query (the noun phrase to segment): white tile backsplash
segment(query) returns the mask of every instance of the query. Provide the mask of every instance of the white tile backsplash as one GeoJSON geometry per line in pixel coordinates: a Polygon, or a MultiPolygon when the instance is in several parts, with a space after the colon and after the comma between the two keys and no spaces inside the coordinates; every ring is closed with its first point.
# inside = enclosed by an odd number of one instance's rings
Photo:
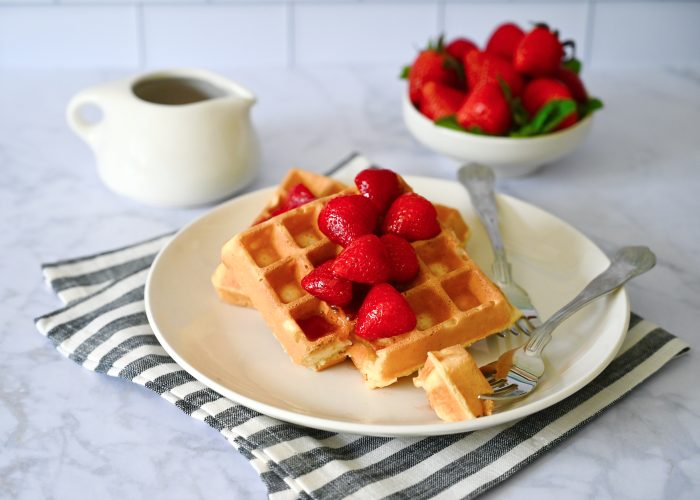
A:
{"type": "Polygon", "coordinates": [[[434,3],[409,3],[388,2],[384,3],[300,4],[294,6],[295,52],[295,62],[300,65],[313,64],[355,63],[357,62],[380,63],[384,62],[398,64],[411,58],[415,47],[421,46],[438,31],[438,6],[434,3]]]}
{"type": "Polygon", "coordinates": [[[113,67],[117,68],[138,66],[139,61],[137,8],[132,6],[53,6],[0,6],[0,66],[19,67],[113,67]]]}
{"type": "Polygon", "coordinates": [[[600,3],[595,6],[592,34],[592,58],[594,67],[600,69],[623,68],[636,68],[648,66],[650,60],[664,66],[691,64],[700,66],[700,2],[639,2],[629,3],[600,3]]]}
{"type": "Polygon", "coordinates": [[[399,64],[410,60],[416,49],[443,31],[450,37],[464,35],[483,45],[494,26],[508,19],[526,27],[533,21],[545,21],[560,30],[562,37],[577,40],[578,56],[597,68],[624,67],[655,67],[667,65],[700,65],[700,0],[679,1],[657,0],[453,0],[135,0],[0,0],[0,67],[141,67],[195,65],[215,67],[309,65],[327,65],[349,63],[384,63],[399,64]]]}
{"type": "Polygon", "coordinates": [[[213,67],[269,66],[284,66],[288,61],[288,41],[287,6],[282,4],[268,5],[247,4],[236,6],[143,6],[143,19],[144,64],[149,67],[164,66],[195,65],[213,67]]]}

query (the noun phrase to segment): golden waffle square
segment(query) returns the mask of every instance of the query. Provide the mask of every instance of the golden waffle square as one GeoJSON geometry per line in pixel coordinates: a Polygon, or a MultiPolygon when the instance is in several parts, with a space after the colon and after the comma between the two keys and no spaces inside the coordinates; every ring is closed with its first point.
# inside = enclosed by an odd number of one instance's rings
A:
{"type": "Polygon", "coordinates": [[[490,385],[467,350],[458,345],[446,348],[439,351],[429,352],[425,364],[418,373],[417,377],[413,379],[414,385],[425,390],[429,403],[440,419],[451,422],[471,419],[492,414],[494,403],[489,400],[479,400],[478,395],[492,392],[490,385]]]}
{"type": "MultiPolygon", "coordinates": [[[[337,255],[341,248],[328,240],[320,231],[317,224],[318,213],[331,197],[327,197],[279,215],[244,231],[230,240],[222,249],[222,263],[230,269],[236,267],[238,281],[294,362],[315,369],[322,369],[343,359],[350,344],[354,342],[348,353],[370,387],[382,387],[394,383],[398,377],[413,374],[425,361],[427,352],[458,344],[467,345],[506,328],[512,321],[514,312],[499,290],[478,268],[468,256],[454,232],[441,219],[442,231],[436,238],[413,243],[419,259],[420,269],[418,278],[400,288],[417,315],[418,325],[413,331],[390,338],[371,341],[351,337],[354,327],[353,314],[308,295],[300,286],[300,280],[315,267],[337,255]],[[318,338],[316,330],[309,332],[309,324],[325,320],[326,333],[318,338]]],[[[440,210],[448,221],[458,219],[451,210],[440,210]]],[[[358,193],[353,187],[340,194],[358,193]]]]}

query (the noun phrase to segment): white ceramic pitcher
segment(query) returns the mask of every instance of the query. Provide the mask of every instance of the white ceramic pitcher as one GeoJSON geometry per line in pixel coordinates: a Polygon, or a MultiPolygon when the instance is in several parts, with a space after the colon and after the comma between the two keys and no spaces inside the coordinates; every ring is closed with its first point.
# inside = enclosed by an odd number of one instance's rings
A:
{"type": "Polygon", "coordinates": [[[252,181],[256,173],[259,159],[258,141],[248,113],[257,99],[249,90],[219,75],[203,70],[179,69],[156,72],[87,89],[74,96],[68,104],[67,119],[73,130],[90,145],[95,154],[100,176],[107,186],[119,193],[146,203],[161,206],[189,206],[207,203],[222,198],[252,181]],[[103,117],[97,122],[88,122],[81,111],[88,105],[97,106],[103,117]]]}

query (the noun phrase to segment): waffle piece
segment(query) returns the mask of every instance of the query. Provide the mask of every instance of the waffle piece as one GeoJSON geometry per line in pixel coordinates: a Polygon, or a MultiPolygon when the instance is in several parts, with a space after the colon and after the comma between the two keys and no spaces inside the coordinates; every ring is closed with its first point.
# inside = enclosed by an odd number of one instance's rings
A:
{"type": "Polygon", "coordinates": [[[429,403],[440,419],[451,422],[471,419],[492,414],[494,403],[489,400],[479,400],[478,395],[492,392],[490,385],[467,350],[459,345],[455,345],[441,350],[428,352],[426,363],[420,370],[417,377],[413,379],[414,385],[425,390],[429,403]]]}
{"type": "Polygon", "coordinates": [[[363,375],[368,386],[373,388],[384,387],[394,383],[400,377],[412,374],[425,363],[427,353],[455,345],[467,346],[492,334],[504,330],[520,315],[509,303],[498,288],[470,258],[452,230],[446,230],[443,225],[443,231],[433,239],[413,242],[420,265],[419,275],[412,282],[399,288],[416,314],[418,324],[414,330],[397,336],[369,341],[358,337],[353,339],[353,344],[348,353],[352,361],[363,375]]]}
{"type": "Polygon", "coordinates": [[[335,308],[305,292],[300,285],[301,279],[316,266],[336,255],[340,248],[325,237],[317,227],[318,214],[328,197],[310,203],[262,222],[240,233],[222,247],[222,263],[230,269],[236,268],[236,278],[242,289],[246,290],[254,307],[258,309],[287,353],[295,363],[317,370],[324,369],[345,359],[345,352],[351,343],[350,336],[353,325],[345,316],[342,310],[335,308]]]}
{"type": "MultiPolygon", "coordinates": [[[[469,258],[452,228],[445,225],[463,221],[456,210],[444,208],[438,212],[447,220],[441,220],[441,233],[433,239],[413,242],[420,264],[419,276],[401,289],[417,316],[418,324],[413,331],[390,338],[371,341],[350,337],[354,327],[354,313],[328,304],[306,293],[300,286],[300,280],[315,267],[336,256],[340,249],[319,231],[317,223],[318,214],[331,197],[317,200],[258,224],[233,237],[222,249],[222,263],[230,269],[236,268],[238,282],[248,293],[252,303],[261,313],[277,338],[294,362],[318,370],[339,362],[346,356],[345,350],[354,342],[348,353],[370,387],[382,387],[394,383],[398,377],[413,374],[425,361],[427,352],[458,344],[467,345],[506,328],[512,321],[514,311],[497,288],[469,258]],[[321,324],[322,336],[313,325],[321,324]]],[[[467,234],[466,227],[457,224],[459,233],[467,234]]],[[[351,188],[340,194],[353,194],[358,190],[351,188]]]]}

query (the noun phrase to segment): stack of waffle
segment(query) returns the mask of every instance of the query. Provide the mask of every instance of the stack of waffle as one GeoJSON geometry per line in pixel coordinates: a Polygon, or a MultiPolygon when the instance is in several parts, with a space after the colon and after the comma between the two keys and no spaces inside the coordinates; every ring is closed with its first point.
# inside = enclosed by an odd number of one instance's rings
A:
{"type": "Polygon", "coordinates": [[[295,363],[320,371],[349,357],[362,374],[368,386],[374,388],[390,385],[400,377],[412,374],[425,363],[428,352],[456,345],[466,346],[504,329],[511,324],[516,313],[499,290],[469,257],[464,249],[468,229],[458,212],[452,208],[436,205],[441,231],[436,237],[412,243],[419,261],[420,269],[417,277],[399,288],[416,314],[417,324],[414,330],[392,337],[369,341],[354,335],[356,308],[332,306],[303,291],[300,280],[320,264],[334,257],[342,250],[319,230],[317,222],[319,212],[332,197],[358,192],[328,178],[294,169],[285,179],[270,203],[252,226],[232,238],[222,248],[221,263],[213,275],[213,284],[224,301],[239,305],[251,305],[259,311],[282,346],[295,363]],[[301,182],[318,198],[301,207],[270,217],[287,189],[301,182]]]}

